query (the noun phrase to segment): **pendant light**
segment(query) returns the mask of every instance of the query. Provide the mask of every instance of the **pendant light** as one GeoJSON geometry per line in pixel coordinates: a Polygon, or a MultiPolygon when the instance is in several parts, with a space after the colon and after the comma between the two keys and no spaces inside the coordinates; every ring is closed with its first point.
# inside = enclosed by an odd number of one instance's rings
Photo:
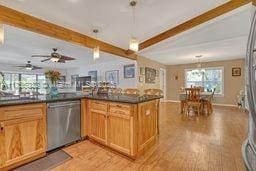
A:
{"type": "Polygon", "coordinates": [[[4,44],[4,25],[2,24],[0,24],[0,44],[4,44]]]}
{"type": "MultiPolygon", "coordinates": [[[[93,57],[95,61],[97,59],[100,58],[100,50],[99,46],[95,46],[97,47],[94,47],[93,52],[93,57]]],[[[95,34],[96,39],[97,39],[97,35],[99,31],[98,29],[94,29],[93,31],[95,34]]]]}
{"type": "Polygon", "coordinates": [[[135,22],[135,8],[137,4],[137,1],[135,0],[131,0],[130,3],[131,9],[132,7],[133,26],[132,35],[130,39],[129,45],[129,49],[134,51],[138,51],[139,49],[139,42],[137,38],[133,35],[136,29],[134,28],[136,28],[135,25],[136,27],[135,22]]]}
{"type": "Polygon", "coordinates": [[[201,75],[205,73],[205,69],[202,69],[202,66],[201,61],[202,55],[199,55],[195,56],[198,60],[197,66],[196,64],[197,69],[192,70],[193,75],[194,74],[201,75]]]}

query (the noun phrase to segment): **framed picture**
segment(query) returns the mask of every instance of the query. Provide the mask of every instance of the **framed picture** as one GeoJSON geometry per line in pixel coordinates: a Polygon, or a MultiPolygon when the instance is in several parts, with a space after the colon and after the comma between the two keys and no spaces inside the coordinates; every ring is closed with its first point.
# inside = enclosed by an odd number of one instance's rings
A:
{"type": "Polygon", "coordinates": [[[145,68],[144,67],[140,67],[140,75],[145,75],[145,68]]]}
{"type": "Polygon", "coordinates": [[[129,65],[125,65],[124,68],[124,78],[135,78],[135,64],[131,64],[129,65]]]}
{"type": "Polygon", "coordinates": [[[80,75],[71,75],[71,85],[72,87],[76,85],[76,81],[79,76],[80,75]]]}
{"type": "Polygon", "coordinates": [[[94,71],[90,71],[89,70],[88,75],[91,76],[91,81],[97,82],[97,71],[96,70],[94,71]]]}
{"type": "Polygon", "coordinates": [[[105,78],[106,82],[118,85],[119,83],[119,70],[113,70],[109,71],[106,71],[105,74],[105,78]]]}
{"type": "Polygon", "coordinates": [[[239,67],[234,67],[236,68],[232,68],[232,76],[241,76],[241,68],[239,67]]]}
{"type": "Polygon", "coordinates": [[[139,76],[139,82],[142,83],[144,82],[144,77],[143,76],[139,76]]]}
{"type": "Polygon", "coordinates": [[[152,84],[154,84],[156,79],[156,70],[152,68],[146,67],[145,68],[145,83],[152,84]]]}

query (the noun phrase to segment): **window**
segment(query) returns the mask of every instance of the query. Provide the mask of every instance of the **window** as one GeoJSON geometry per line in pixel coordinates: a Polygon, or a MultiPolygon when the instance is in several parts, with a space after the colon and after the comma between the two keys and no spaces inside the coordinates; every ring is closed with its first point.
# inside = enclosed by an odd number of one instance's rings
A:
{"type": "Polygon", "coordinates": [[[5,91],[8,92],[14,93],[23,92],[37,92],[41,94],[45,94],[46,93],[45,88],[45,84],[46,80],[44,75],[38,74],[30,74],[12,73],[4,73],[5,85],[5,91]]]}
{"type": "Polygon", "coordinates": [[[185,70],[185,77],[186,87],[189,87],[200,86],[204,87],[205,91],[211,91],[215,88],[216,89],[215,93],[218,95],[224,95],[224,81],[223,83],[224,77],[224,68],[222,67],[218,67],[216,68],[204,68],[205,72],[202,73],[194,72],[194,69],[189,69],[185,70]]]}

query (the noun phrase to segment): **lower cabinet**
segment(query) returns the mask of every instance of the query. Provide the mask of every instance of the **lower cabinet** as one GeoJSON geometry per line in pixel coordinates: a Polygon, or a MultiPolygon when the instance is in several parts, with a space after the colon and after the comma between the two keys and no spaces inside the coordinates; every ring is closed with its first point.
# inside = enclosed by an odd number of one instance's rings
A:
{"type": "Polygon", "coordinates": [[[126,155],[134,158],[140,154],[144,152],[144,150],[151,146],[156,137],[157,133],[157,105],[156,101],[152,101],[138,104],[126,104],[122,103],[108,102],[93,100],[89,100],[87,113],[88,115],[87,120],[89,120],[88,136],[92,139],[126,155]]]}
{"type": "Polygon", "coordinates": [[[91,132],[90,136],[96,140],[97,140],[104,144],[107,144],[107,123],[106,112],[97,111],[92,109],[90,112],[91,114],[91,119],[90,123],[91,127],[91,132]]]}
{"type": "Polygon", "coordinates": [[[4,107],[0,108],[0,169],[7,169],[12,168],[30,161],[42,156],[45,155],[46,143],[46,113],[45,104],[36,104],[32,105],[14,106],[8,107],[4,107]]]}
{"type": "Polygon", "coordinates": [[[120,114],[114,114],[110,113],[108,117],[108,145],[112,148],[122,152],[129,155],[133,155],[132,146],[133,148],[133,117],[120,114]]]}

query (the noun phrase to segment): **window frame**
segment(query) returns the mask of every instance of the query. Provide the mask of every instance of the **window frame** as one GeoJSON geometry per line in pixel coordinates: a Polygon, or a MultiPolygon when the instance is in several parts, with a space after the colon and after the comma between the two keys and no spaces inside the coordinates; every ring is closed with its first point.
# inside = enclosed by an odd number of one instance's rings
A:
{"type": "MultiPolygon", "coordinates": [[[[223,66],[220,66],[216,67],[203,67],[202,69],[208,70],[212,70],[216,69],[216,70],[218,69],[222,71],[222,77],[221,81],[222,85],[222,93],[220,94],[215,93],[215,96],[220,97],[224,97],[225,93],[225,88],[224,77],[225,73],[224,68],[223,66]]],[[[184,72],[185,76],[184,79],[185,79],[184,81],[185,85],[184,87],[188,86],[187,85],[187,81],[188,83],[187,78],[187,72],[190,71],[197,69],[199,68],[188,68],[184,70],[185,74],[184,72]]],[[[202,81],[200,82],[204,82],[206,81],[202,81]]]]}

